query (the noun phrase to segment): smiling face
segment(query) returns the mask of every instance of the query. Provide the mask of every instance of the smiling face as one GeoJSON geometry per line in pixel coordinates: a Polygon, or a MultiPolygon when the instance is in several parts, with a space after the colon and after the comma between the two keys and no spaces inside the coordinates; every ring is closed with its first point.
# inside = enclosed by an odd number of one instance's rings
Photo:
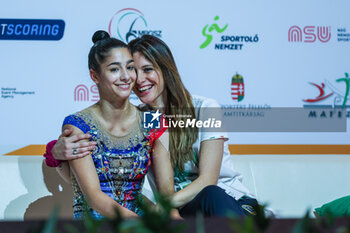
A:
{"type": "Polygon", "coordinates": [[[135,63],[135,67],[137,71],[137,79],[136,84],[134,90],[135,93],[143,103],[148,104],[153,106],[162,107],[164,106],[163,100],[164,84],[164,79],[162,74],[160,70],[156,69],[152,63],[147,59],[139,52],[135,52],[133,56],[135,63]]]}
{"type": "Polygon", "coordinates": [[[109,53],[104,62],[100,64],[100,72],[98,73],[90,68],[90,74],[93,80],[98,86],[101,99],[105,99],[113,101],[118,100],[123,100],[128,99],[133,88],[135,84],[136,78],[136,74],[134,66],[134,62],[130,53],[127,48],[114,48],[109,51],[109,53]]]}

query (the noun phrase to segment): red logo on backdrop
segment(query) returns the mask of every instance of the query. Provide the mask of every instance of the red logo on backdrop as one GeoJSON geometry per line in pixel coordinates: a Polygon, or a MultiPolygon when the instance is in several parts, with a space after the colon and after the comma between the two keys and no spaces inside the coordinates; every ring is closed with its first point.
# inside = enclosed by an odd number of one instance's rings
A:
{"type": "Polygon", "coordinates": [[[322,84],[320,85],[313,83],[309,83],[312,85],[316,87],[319,91],[319,95],[312,99],[311,98],[303,100],[303,101],[311,103],[320,101],[325,99],[334,94],[333,92],[332,92],[327,95],[325,95],[325,85],[324,83],[320,83],[322,84]]]}
{"type": "Polygon", "coordinates": [[[236,74],[232,77],[231,88],[231,95],[233,100],[237,100],[239,102],[243,100],[244,98],[245,90],[244,81],[242,76],[238,74],[236,74]]]}
{"type": "Polygon", "coordinates": [[[83,84],[80,84],[79,86],[78,84],[74,90],[74,101],[88,101],[97,102],[99,99],[99,95],[97,86],[95,85],[90,86],[90,88],[83,84]]]}
{"type": "Polygon", "coordinates": [[[309,83],[314,86],[318,89],[319,93],[319,95],[314,98],[310,98],[302,100],[308,103],[313,103],[321,101],[326,99],[334,94],[335,96],[333,101],[335,105],[343,107],[350,107],[350,106],[346,105],[347,101],[349,100],[350,90],[350,78],[348,73],[343,74],[346,77],[342,77],[335,80],[337,82],[344,82],[345,84],[345,90],[342,91],[337,88],[330,83],[330,82],[326,81],[328,88],[332,91],[327,94],[326,93],[325,89],[326,85],[322,82],[321,85],[320,85],[313,83],[309,83]]]}
{"type": "Polygon", "coordinates": [[[312,43],[317,41],[317,40],[323,43],[324,43],[328,42],[331,38],[331,27],[329,26],[305,26],[302,31],[301,27],[295,26],[293,26],[289,28],[288,33],[288,41],[291,42],[299,42],[312,43]]]}

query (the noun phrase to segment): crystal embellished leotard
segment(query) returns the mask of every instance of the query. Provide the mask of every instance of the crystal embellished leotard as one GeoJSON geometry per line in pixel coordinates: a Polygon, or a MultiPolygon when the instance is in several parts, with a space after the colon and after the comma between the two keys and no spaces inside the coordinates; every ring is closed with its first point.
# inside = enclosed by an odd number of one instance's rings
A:
{"type": "MultiPolygon", "coordinates": [[[[147,130],[143,129],[141,120],[141,112],[137,110],[139,122],[126,136],[121,137],[117,137],[113,135],[98,122],[93,112],[89,108],[71,115],[65,118],[63,125],[69,124],[75,126],[85,133],[89,133],[93,136],[89,139],[97,142],[96,148],[91,154],[100,183],[101,190],[121,205],[142,216],[142,212],[139,208],[136,202],[136,198],[141,194],[144,179],[151,162],[150,155],[153,144],[156,139],[160,137],[164,130],[147,130]]],[[[72,176],[73,192],[73,201],[74,218],[78,219],[83,217],[84,207],[87,205],[82,192],[73,174],[72,176]]],[[[90,214],[96,218],[102,218],[101,214],[89,207],[90,214]]]]}

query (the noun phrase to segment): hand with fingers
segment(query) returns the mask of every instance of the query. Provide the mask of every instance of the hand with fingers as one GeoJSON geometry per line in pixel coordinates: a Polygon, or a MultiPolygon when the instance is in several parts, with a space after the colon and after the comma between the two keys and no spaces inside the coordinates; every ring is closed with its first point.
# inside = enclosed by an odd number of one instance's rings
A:
{"type": "Polygon", "coordinates": [[[83,141],[87,139],[88,139],[92,136],[88,134],[80,134],[72,136],[71,135],[74,129],[70,128],[63,131],[58,140],[52,149],[52,153],[53,157],[57,160],[70,160],[80,158],[86,156],[90,154],[90,152],[94,150],[97,143],[94,141],[83,141]]]}

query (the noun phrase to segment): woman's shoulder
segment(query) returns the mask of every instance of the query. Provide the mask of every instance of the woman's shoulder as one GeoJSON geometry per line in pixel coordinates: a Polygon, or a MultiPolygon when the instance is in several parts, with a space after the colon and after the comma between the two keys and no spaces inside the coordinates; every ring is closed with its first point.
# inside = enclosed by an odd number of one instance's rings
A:
{"type": "Polygon", "coordinates": [[[141,104],[137,106],[136,105],[137,110],[142,112],[146,111],[150,111],[154,110],[152,107],[146,104],[141,104]]]}
{"type": "Polygon", "coordinates": [[[67,125],[67,124],[72,125],[80,129],[85,132],[86,131],[89,129],[89,122],[92,120],[93,116],[93,106],[91,106],[89,107],[74,113],[70,114],[64,118],[64,120],[62,126],[67,125]]]}
{"type": "Polygon", "coordinates": [[[91,115],[92,112],[91,107],[87,107],[89,108],[86,108],[82,110],[70,114],[65,117],[65,121],[66,119],[79,118],[84,118],[84,116],[89,115],[91,115]]]}
{"type": "Polygon", "coordinates": [[[220,107],[219,103],[214,99],[198,95],[191,95],[192,100],[194,108],[211,107],[220,107]]]}

